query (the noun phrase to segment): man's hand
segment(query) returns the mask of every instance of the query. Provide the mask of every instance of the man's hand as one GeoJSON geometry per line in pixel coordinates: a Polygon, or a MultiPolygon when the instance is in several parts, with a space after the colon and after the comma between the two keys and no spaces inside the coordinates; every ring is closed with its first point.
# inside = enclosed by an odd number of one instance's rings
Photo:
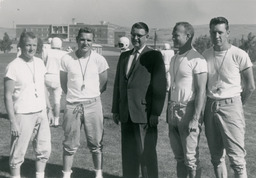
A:
{"type": "Polygon", "coordinates": [[[158,116],[152,115],[150,115],[149,121],[149,125],[152,127],[156,127],[158,124],[158,116]]]}
{"type": "Polygon", "coordinates": [[[113,118],[114,124],[115,122],[118,126],[120,119],[119,117],[120,117],[118,113],[113,113],[113,118]]]}
{"type": "Polygon", "coordinates": [[[198,129],[200,116],[196,115],[195,114],[190,122],[189,121],[188,130],[190,132],[196,132],[197,130],[198,129]]]}
{"type": "Polygon", "coordinates": [[[53,126],[54,124],[54,117],[51,109],[47,109],[47,115],[50,126],[53,126]]]}
{"type": "Polygon", "coordinates": [[[20,129],[16,121],[15,122],[11,122],[11,135],[15,137],[19,137],[20,133],[20,129]]]}

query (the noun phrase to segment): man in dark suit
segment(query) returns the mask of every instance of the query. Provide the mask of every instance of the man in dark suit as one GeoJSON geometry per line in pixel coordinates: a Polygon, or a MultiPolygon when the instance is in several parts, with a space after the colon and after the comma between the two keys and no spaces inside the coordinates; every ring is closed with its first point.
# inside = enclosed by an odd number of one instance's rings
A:
{"type": "Polygon", "coordinates": [[[166,91],[165,66],[164,65],[161,53],[146,46],[146,42],[149,36],[149,29],[147,25],[141,21],[133,25],[131,31],[131,41],[134,47],[134,49],[121,53],[117,67],[114,87],[112,111],[114,121],[117,125],[121,121],[122,151],[123,178],[138,178],[140,165],[143,178],[158,178],[158,171],[156,147],[157,143],[157,130],[158,118],[162,111],[164,103],[166,91]]]}

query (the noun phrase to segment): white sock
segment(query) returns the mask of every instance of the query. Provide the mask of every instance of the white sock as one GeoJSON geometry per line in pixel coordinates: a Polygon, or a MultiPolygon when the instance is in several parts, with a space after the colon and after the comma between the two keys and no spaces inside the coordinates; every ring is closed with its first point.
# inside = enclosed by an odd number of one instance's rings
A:
{"type": "Polygon", "coordinates": [[[42,172],[36,172],[36,178],[44,178],[44,174],[46,173],[42,172]]]}
{"type": "Polygon", "coordinates": [[[11,178],[21,178],[19,174],[18,176],[11,176],[11,178]]]}
{"type": "Polygon", "coordinates": [[[95,170],[96,175],[95,178],[103,178],[102,171],[103,170],[95,170]]]}
{"type": "Polygon", "coordinates": [[[59,117],[54,117],[54,125],[59,125],[59,117]]]}
{"type": "Polygon", "coordinates": [[[70,178],[71,176],[72,170],[69,172],[62,171],[63,175],[63,178],[70,178]]]}

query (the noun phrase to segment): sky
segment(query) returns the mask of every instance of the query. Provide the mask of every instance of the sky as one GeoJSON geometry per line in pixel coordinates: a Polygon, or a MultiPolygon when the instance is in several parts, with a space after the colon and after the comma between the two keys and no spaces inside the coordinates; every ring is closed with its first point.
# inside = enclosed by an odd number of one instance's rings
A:
{"type": "Polygon", "coordinates": [[[150,28],[170,28],[174,26],[177,21],[186,21],[194,25],[201,25],[208,24],[211,18],[219,16],[223,16],[227,18],[230,24],[256,24],[256,0],[0,0],[0,27],[4,27],[13,28],[17,24],[71,24],[74,17],[75,22],[95,25],[103,21],[122,26],[129,27],[136,22],[141,21],[147,23],[150,28]]]}

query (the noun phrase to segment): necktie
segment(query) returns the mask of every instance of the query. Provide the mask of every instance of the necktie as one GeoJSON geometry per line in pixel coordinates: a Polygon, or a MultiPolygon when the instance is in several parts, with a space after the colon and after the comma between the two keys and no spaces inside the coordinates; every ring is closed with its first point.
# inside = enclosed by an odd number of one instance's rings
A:
{"type": "Polygon", "coordinates": [[[131,66],[130,67],[129,71],[127,75],[129,77],[131,74],[135,66],[137,59],[138,53],[137,49],[134,53],[134,55],[131,66]]]}

